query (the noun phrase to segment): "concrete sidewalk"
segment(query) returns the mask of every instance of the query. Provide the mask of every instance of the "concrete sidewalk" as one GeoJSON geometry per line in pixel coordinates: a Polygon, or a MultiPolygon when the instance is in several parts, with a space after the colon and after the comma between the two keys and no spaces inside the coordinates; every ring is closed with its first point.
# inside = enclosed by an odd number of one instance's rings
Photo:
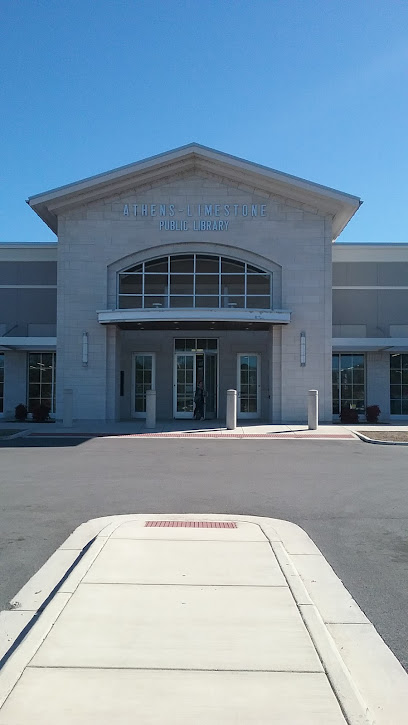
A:
{"type": "Polygon", "coordinates": [[[12,610],[1,614],[5,650],[0,678],[0,725],[65,725],[183,723],[205,724],[348,725],[402,725],[408,722],[408,676],[305,532],[290,522],[257,517],[192,515],[134,515],[99,518],[81,526],[17,595],[12,610]]]}
{"type": "Polygon", "coordinates": [[[342,440],[356,440],[357,436],[345,426],[329,424],[321,424],[317,430],[309,430],[306,424],[273,424],[254,421],[239,422],[235,430],[228,430],[225,426],[225,422],[218,420],[195,421],[187,420],[158,421],[154,429],[146,429],[145,420],[140,420],[117,422],[103,422],[91,421],[74,422],[72,427],[63,427],[60,422],[52,423],[36,424],[0,423],[0,429],[11,430],[15,428],[20,431],[17,436],[52,437],[79,437],[84,438],[103,437],[136,438],[188,438],[192,437],[215,438],[246,438],[299,439],[306,438],[342,440]]]}

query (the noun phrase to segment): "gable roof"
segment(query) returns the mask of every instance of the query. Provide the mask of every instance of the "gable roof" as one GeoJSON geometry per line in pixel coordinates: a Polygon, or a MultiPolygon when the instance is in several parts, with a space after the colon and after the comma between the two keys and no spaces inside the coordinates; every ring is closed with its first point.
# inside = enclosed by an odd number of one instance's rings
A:
{"type": "Polygon", "coordinates": [[[288,174],[195,143],[191,143],[173,150],[66,185],[29,197],[27,203],[56,234],[58,214],[75,206],[85,204],[100,198],[124,192],[139,185],[151,183],[159,183],[161,179],[168,178],[173,174],[184,172],[210,172],[233,182],[252,186],[311,207],[320,213],[332,215],[333,219],[333,239],[338,236],[362,203],[358,197],[288,174]]]}

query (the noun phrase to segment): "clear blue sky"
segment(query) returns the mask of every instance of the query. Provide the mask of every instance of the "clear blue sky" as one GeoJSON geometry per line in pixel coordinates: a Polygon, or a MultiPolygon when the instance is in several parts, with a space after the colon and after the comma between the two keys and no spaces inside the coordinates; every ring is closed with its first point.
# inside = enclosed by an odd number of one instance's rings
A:
{"type": "Polygon", "coordinates": [[[399,0],[0,0],[0,241],[48,241],[55,237],[24,202],[28,196],[194,141],[362,197],[364,205],[342,234],[343,241],[407,241],[408,171],[408,1],[399,0]]]}

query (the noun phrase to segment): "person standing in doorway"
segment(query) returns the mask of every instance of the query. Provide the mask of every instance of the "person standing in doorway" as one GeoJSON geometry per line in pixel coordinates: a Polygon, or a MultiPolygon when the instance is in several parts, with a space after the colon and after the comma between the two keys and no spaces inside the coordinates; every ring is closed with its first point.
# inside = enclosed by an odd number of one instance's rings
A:
{"type": "Polygon", "coordinates": [[[203,381],[199,381],[196,390],[194,400],[195,405],[194,416],[195,420],[204,420],[204,408],[205,394],[203,386],[203,381]]]}

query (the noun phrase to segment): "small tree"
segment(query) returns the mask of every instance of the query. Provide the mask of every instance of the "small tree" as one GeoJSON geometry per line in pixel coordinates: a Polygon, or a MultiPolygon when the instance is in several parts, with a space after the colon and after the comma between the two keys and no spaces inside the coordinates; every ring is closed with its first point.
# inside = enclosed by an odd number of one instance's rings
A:
{"type": "Polygon", "coordinates": [[[49,407],[43,404],[41,404],[32,409],[32,413],[34,422],[39,423],[45,422],[45,421],[49,419],[49,415],[50,411],[49,407]]]}
{"type": "Polygon", "coordinates": [[[381,411],[378,405],[372,405],[366,407],[366,419],[368,423],[376,423],[378,422],[378,418],[381,412],[381,411]]]}
{"type": "Polygon", "coordinates": [[[18,404],[15,409],[15,419],[20,422],[24,422],[26,420],[27,416],[27,407],[23,404],[18,404]]]}
{"type": "Polygon", "coordinates": [[[349,424],[353,424],[358,423],[358,412],[356,409],[347,407],[343,407],[341,410],[340,418],[342,423],[349,424]]]}

